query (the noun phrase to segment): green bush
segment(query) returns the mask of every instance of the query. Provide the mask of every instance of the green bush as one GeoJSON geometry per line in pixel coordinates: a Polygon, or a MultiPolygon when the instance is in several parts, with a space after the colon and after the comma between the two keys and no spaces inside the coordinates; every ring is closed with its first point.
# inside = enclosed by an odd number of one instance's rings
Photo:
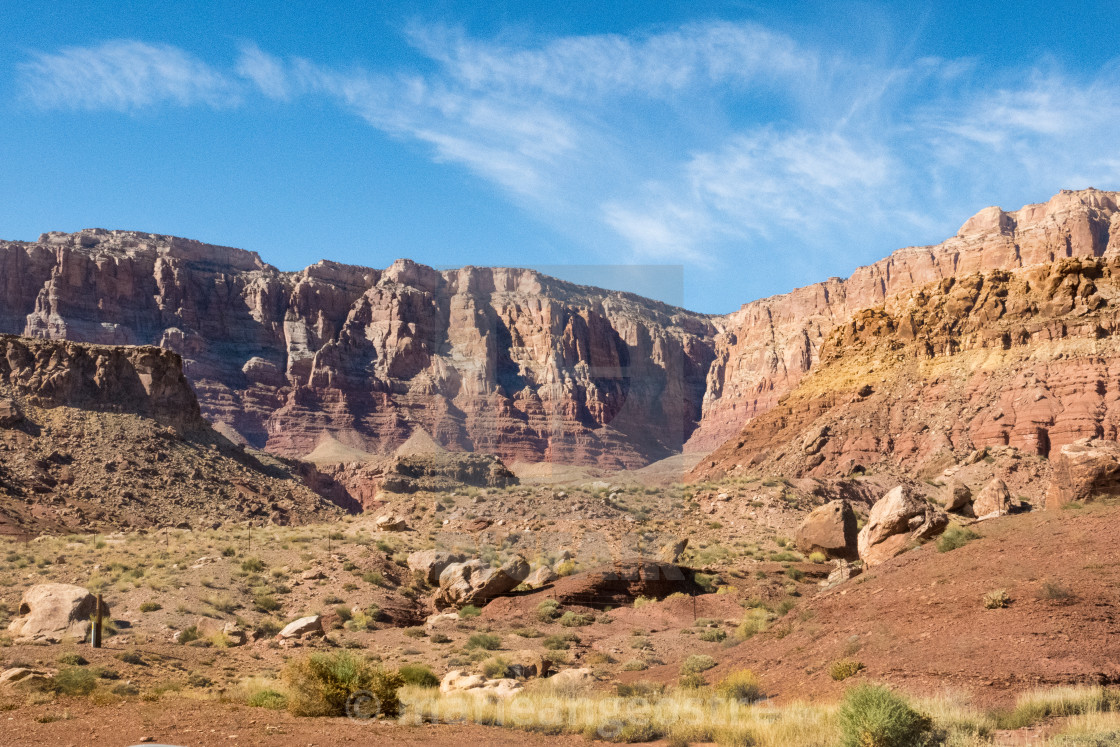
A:
{"type": "Polygon", "coordinates": [[[500,648],[501,644],[501,639],[495,635],[483,633],[475,633],[470,636],[465,645],[466,649],[496,650],[500,648]]]}
{"type": "Polygon", "coordinates": [[[912,747],[920,744],[933,725],[931,720],[913,709],[905,699],[888,688],[880,685],[862,684],[848,690],[837,713],[844,747],[912,747]]]}
{"type": "Polygon", "coordinates": [[[398,691],[404,682],[399,674],[385,671],[344,651],[332,654],[313,654],[302,659],[290,661],[284,671],[284,678],[290,694],[287,703],[288,711],[297,716],[348,716],[348,702],[355,693],[369,692],[377,701],[362,705],[363,710],[376,707],[378,713],[391,717],[398,716],[400,709],[398,691]]]}
{"type": "Polygon", "coordinates": [[[196,625],[192,625],[179,632],[178,643],[185,645],[201,638],[201,634],[196,625]]]}
{"type": "Polygon", "coordinates": [[[937,548],[939,552],[948,552],[962,547],[971,541],[980,537],[980,535],[970,529],[955,524],[948,527],[940,537],[937,544],[937,548]]]}
{"type": "Polygon", "coordinates": [[[488,678],[505,678],[509,676],[510,672],[510,666],[508,661],[501,657],[496,656],[490,658],[483,662],[482,667],[482,673],[488,678]]]}
{"type": "Polygon", "coordinates": [[[467,605],[459,610],[458,615],[460,619],[477,618],[481,613],[481,609],[473,605],[467,605]]]}
{"type": "Polygon", "coordinates": [[[727,638],[727,633],[721,629],[713,628],[701,630],[698,637],[701,641],[710,642],[721,642],[727,638]]]}
{"type": "Polygon", "coordinates": [[[680,671],[681,675],[697,674],[708,670],[716,666],[717,662],[710,656],[701,654],[695,654],[687,657],[681,666],[680,671]]]}
{"type": "Polygon", "coordinates": [[[116,658],[122,662],[134,665],[146,665],[146,663],[140,655],[140,654],[134,651],[125,651],[116,655],[116,658]]]}
{"type": "Polygon", "coordinates": [[[558,615],[558,611],[559,603],[553,599],[546,599],[539,604],[536,611],[539,620],[546,623],[554,620],[558,615]]]}
{"type": "Polygon", "coordinates": [[[241,562],[241,569],[247,573],[260,572],[264,570],[266,566],[264,562],[261,559],[253,557],[254,558],[247,558],[241,562]]]}
{"type": "Polygon", "coordinates": [[[580,641],[579,637],[572,634],[566,634],[562,635],[551,635],[547,636],[541,641],[544,648],[555,651],[569,649],[572,642],[578,643],[580,641]]]}
{"type": "Polygon", "coordinates": [[[274,710],[281,710],[287,707],[288,698],[283,694],[271,689],[264,689],[252,693],[247,699],[247,704],[251,707],[259,707],[274,710]]]}
{"type": "Polygon", "coordinates": [[[140,612],[144,613],[158,611],[162,609],[162,605],[160,603],[153,600],[142,602],[139,608],[140,612]]]}
{"type": "Polygon", "coordinates": [[[89,695],[96,687],[98,678],[94,672],[80,667],[66,667],[61,669],[51,682],[50,687],[53,691],[64,695],[77,696],[89,695]]]}
{"type": "Polygon", "coordinates": [[[400,667],[397,672],[404,684],[409,685],[413,685],[426,688],[433,688],[439,686],[439,680],[428,666],[421,664],[405,664],[400,667]]]}
{"type": "Polygon", "coordinates": [[[559,624],[565,627],[580,627],[588,625],[594,622],[593,616],[576,613],[572,611],[567,611],[558,620],[559,624]]]}
{"type": "Polygon", "coordinates": [[[259,592],[254,595],[254,605],[257,610],[263,612],[272,612],[280,609],[282,604],[273,596],[266,592],[259,592]]]}
{"type": "Polygon", "coordinates": [[[749,670],[741,670],[732,673],[719,682],[716,688],[716,692],[723,697],[747,703],[753,703],[763,699],[764,695],[759,677],[749,670]]]}
{"type": "Polygon", "coordinates": [[[59,656],[57,660],[59,664],[71,666],[83,666],[88,664],[88,661],[80,654],[76,652],[68,652],[59,656]]]}
{"type": "Polygon", "coordinates": [[[835,681],[842,681],[853,676],[863,669],[863,663],[852,659],[844,659],[833,662],[830,666],[829,671],[831,678],[835,681]]]}

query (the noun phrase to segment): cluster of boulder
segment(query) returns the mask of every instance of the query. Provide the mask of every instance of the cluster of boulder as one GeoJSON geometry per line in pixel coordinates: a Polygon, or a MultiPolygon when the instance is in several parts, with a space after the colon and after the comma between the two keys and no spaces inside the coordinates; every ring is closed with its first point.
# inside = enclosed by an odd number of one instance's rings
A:
{"type": "Polygon", "coordinates": [[[866,566],[873,566],[898,555],[916,544],[939,535],[948,525],[952,514],[970,520],[984,520],[1009,514],[1016,504],[1003,480],[994,478],[975,494],[964,484],[952,480],[945,486],[940,507],[905,485],[898,485],[881,497],[872,507],[862,529],[858,529],[858,517],[847,500],[835,500],[818,507],[801,524],[795,537],[796,546],[804,553],[821,553],[830,559],[848,561],[859,559],[866,566]]]}
{"type": "MultiPolygon", "coordinates": [[[[435,550],[412,552],[407,561],[410,569],[419,574],[430,584],[439,587],[433,600],[437,609],[460,608],[470,605],[480,606],[494,598],[509,592],[530,578],[530,565],[522,556],[515,555],[500,566],[495,567],[479,559],[467,559],[464,554],[435,550]]],[[[546,575],[538,574],[538,580],[546,575]]]]}

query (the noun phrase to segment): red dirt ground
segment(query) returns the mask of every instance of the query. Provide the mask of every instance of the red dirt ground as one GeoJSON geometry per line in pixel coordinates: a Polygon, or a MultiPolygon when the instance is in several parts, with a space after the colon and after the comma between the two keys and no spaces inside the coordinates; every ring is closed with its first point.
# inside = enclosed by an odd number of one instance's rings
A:
{"type": "MultiPolygon", "coordinates": [[[[934,544],[924,545],[800,605],[765,632],[715,657],[721,665],[706,674],[714,682],[734,669],[749,668],[760,674],[769,691],[779,699],[838,696],[851,682],[833,682],[828,671],[831,661],[854,658],[866,667],[859,677],[891,682],[919,695],[951,690],[971,695],[978,704],[1002,705],[1025,689],[1070,683],[1120,684],[1120,507],[1096,505],[1074,510],[1037,512],[987,521],[973,528],[982,536],[961,548],[940,554],[934,544]],[[1013,600],[1008,609],[984,609],[983,595],[1004,588],[1013,600]],[[1045,585],[1054,584],[1073,594],[1069,599],[1047,598],[1045,585]]],[[[666,680],[676,676],[671,665],[640,673],[643,677],[666,680]]]]}

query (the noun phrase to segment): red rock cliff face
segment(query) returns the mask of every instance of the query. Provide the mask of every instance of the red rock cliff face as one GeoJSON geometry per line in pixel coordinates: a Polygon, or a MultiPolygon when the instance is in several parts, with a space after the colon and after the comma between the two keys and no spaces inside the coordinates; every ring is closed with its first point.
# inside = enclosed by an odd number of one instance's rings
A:
{"type": "Polygon", "coordinates": [[[0,301],[0,331],[105,344],[155,345],[181,354],[207,419],[235,428],[249,443],[286,455],[306,455],[326,432],[351,446],[379,453],[393,450],[419,425],[450,449],[493,452],[505,458],[633,467],[678,451],[697,423],[716,330],[709,318],[629,295],[567,284],[527,270],[476,268],[439,272],[402,259],[383,271],[323,262],[296,273],[280,272],[249,252],[165,236],[93,229],[74,234],[47,233],[34,243],[0,243],[6,293],[0,301]]]}
{"type": "Polygon", "coordinates": [[[1009,270],[1053,261],[1065,257],[1099,257],[1109,251],[1120,252],[1120,193],[1091,190],[1061,192],[1046,203],[1030,205],[1011,213],[992,207],[983,210],[964,224],[956,236],[933,247],[907,247],[872,265],[860,268],[848,280],[835,278],[785,294],[749,303],[723,320],[723,330],[715,337],[716,358],[707,376],[701,422],[690,438],[685,450],[710,451],[737,435],[746,421],[772,408],[817,362],[823,342],[831,330],[858,310],[882,304],[887,298],[936,280],[998,269],[1009,270]]]}
{"type": "Polygon", "coordinates": [[[990,454],[1012,454],[1009,479],[1019,480],[1019,493],[1036,499],[1047,484],[1039,476],[1048,469],[1045,459],[1032,461],[1083,438],[1118,439],[1120,430],[1120,255],[1101,258],[1066,259],[1009,272],[1000,270],[938,281],[858,313],[830,333],[822,349],[818,366],[772,409],[749,422],[736,437],[712,453],[692,472],[692,479],[719,479],[725,476],[768,475],[829,480],[856,472],[935,478],[945,476],[990,454]]]}
{"type": "Polygon", "coordinates": [[[36,242],[0,242],[0,332],[109,344],[155,345],[181,354],[206,419],[232,427],[252,445],[287,455],[304,456],[328,432],[346,445],[377,453],[390,452],[420,426],[449,449],[489,451],[509,460],[548,460],[615,467],[640,465],[680,450],[710,451],[737,434],[748,420],[771,409],[817,363],[826,335],[857,312],[932,281],[983,271],[1020,268],[1068,257],[1097,257],[1120,250],[1118,193],[1089,190],[1060,193],[1049,201],[1010,213],[988,207],[967,222],[956,236],[934,247],[909,247],[852,274],[749,304],[727,317],[704,316],[625,294],[575,286],[527,270],[471,267],[442,273],[402,259],[383,271],[323,261],[297,273],[280,272],[251,252],[160,235],[92,229],[75,234],[47,233],[36,242]]]}

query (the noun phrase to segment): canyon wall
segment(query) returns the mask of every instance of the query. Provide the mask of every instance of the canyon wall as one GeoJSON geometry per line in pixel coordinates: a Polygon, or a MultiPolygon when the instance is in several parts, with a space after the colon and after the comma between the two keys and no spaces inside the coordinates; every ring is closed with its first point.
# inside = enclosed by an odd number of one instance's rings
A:
{"type": "Polygon", "coordinates": [[[982,271],[1028,267],[1070,257],[1099,257],[1120,250],[1118,194],[1091,189],[1057,194],[1050,201],[1011,212],[989,207],[970,219],[954,237],[936,246],[905,248],[852,274],[751,303],[724,317],[700,315],[628,294],[572,285],[529,270],[469,267],[441,272],[403,259],[382,270],[323,261],[298,272],[281,272],[247,251],[161,235],[97,229],[44,235],[34,242],[0,242],[0,332],[113,345],[152,345],[179,353],[205,417],[234,439],[287,456],[306,456],[327,436],[355,449],[385,455],[422,429],[447,449],[491,452],[505,459],[634,468],[683,449],[707,452],[736,436],[748,420],[768,411],[815,366],[828,333],[855,313],[930,282],[982,271]]]}
{"type": "Polygon", "coordinates": [[[714,355],[715,324],[709,318],[632,295],[572,285],[527,270],[468,267],[443,273],[402,259],[383,270],[321,262],[297,273],[280,272],[246,251],[158,235],[93,229],[74,234],[46,233],[36,242],[0,243],[5,292],[0,301],[0,331],[112,345],[154,345],[181,354],[205,416],[227,434],[282,455],[304,456],[326,435],[366,452],[389,453],[420,428],[449,449],[491,452],[509,460],[591,463],[609,467],[638,466],[679,451],[699,420],[705,378],[714,355]]]}
{"type": "Polygon", "coordinates": [[[887,298],[936,280],[998,269],[1013,269],[1051,262],[1066,257],[1097,257],[1120,250],[1120,193],[1092,189],[1061,192],[1045,203],[1029,205],[1011,213],[989,206],[965,223],[955,236],[935,246],[904,248],[871,265],[857,269],[849,279],[834,278],[781,295],[752,302],[724,318],[715,340],[716,358],[708,374],[700,424],[692,434],[685,450],[709,452],[735,436],[749,419],[769,410],[817,363],[822,344],[830,331],[857,311],[882,304],[887,298]]]}

